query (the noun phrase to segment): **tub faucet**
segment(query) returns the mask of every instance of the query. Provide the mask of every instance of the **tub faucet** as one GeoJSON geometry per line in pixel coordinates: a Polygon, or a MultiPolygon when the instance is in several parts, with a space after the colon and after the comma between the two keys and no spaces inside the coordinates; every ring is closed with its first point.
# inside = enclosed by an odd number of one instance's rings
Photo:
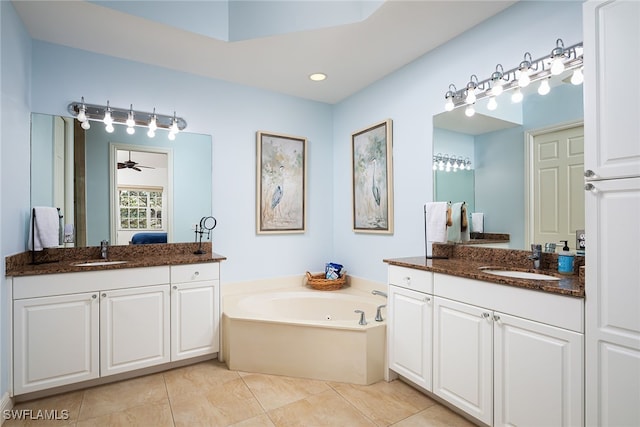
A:
{"type": "Polygon", "coordinates": [[[527,258],[533,261],[534,269],[540,269],[540,262],[542,254],[542,248],[541,244],[531,244],[531,246],[532,254],[527,258]]]}
{"type": "Polygon", "coordinates": [[[367,325],[367,322],[365,316],[365,312],[361,310],[356,310],[353,312],[361,314],[360,315],[360,318],[358,324],[361,325],[367,325]]]}
{"type": "Polygon", "coordinates": [[[373,290],[372,293],[374,295],[380,295],[386,298],[387,297],[387,293],[377,290],[373,290]]]}
{"type": "Polygon", "coordinates": [[[109,244],[107,240],[102,240],[101,243],[100,248],[101,258],[106,260],[108,257],[108,248],[109,244]]]}
{"type": "Polygon", "coordinates": [[[381,313],[381,309],[387,306],[385,304],[377,307],[375,321],[380,322],[381,322],[384,320],[381,313]]]}

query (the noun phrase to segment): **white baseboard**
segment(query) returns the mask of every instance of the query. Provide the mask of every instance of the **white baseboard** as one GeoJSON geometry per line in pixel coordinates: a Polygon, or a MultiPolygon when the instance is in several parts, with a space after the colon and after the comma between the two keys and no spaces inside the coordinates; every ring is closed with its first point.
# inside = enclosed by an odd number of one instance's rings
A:
{"type": "Polygon", "coordinates": [[[3,415],[5,410],[11,410],[13,407],[13,401],[9,395],[9,393],[8,392],[3,395],[1,400],[0,403],[0,425],[2,425],[3,424],[5,420],[3,415]]]}

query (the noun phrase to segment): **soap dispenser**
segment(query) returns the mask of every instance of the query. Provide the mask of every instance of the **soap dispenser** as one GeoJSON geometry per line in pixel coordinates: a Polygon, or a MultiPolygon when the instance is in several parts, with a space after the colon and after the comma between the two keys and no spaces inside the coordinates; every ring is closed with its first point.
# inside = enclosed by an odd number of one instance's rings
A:
{"type": "Polygon", "coordinates": [[[558,259],[558,272],[565,274],[574,274],[574,254],[570,250],[568,246],[568,241],[566,240],[561,241],[564,245],[561,252],[559,252],[558,259]]]}

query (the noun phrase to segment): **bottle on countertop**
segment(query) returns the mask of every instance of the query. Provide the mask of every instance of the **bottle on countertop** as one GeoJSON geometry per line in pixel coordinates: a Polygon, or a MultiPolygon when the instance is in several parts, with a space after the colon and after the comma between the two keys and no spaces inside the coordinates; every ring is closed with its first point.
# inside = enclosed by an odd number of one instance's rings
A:
{"type": "Polygon", "coordinates": [[[564,243],[564,245],[558,256],[558,272],[565,274],[574,274],[574,253],[571,252],[567,240],[562,240],[561,243],[564,243]]]}

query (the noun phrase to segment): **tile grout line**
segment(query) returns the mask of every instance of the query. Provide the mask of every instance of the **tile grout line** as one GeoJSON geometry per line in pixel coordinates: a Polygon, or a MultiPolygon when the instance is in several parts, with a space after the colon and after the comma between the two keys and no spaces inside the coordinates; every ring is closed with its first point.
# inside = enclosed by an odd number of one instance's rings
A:
{"type": "Polygon", "coordinates": [[[165,373],[163,371],[162,376],[163,382],[165,390],[167,400],[171,414],[171,417],[173,425],[175,427],[176,425],[175,417],[173,408],[170,397],[169,396],[165,373]]]}
{"type": "Polygon", "coordinates": [[[245,380],[245,376],[239,374],[238,371],[234,371],[239,377],[250,392],[253,397],[257,402],[262,410],[263,410],[263,414],[267,416],[272,424],[276,427],[276,424],[269,414],[265,407],[264,407],[262,403],[255,394],[251,387],[247,384],[245,380]]]}
{"type": "Polygon", "coordinates": [[[366,419],[370,421],[374,425],[378,426],[378,423],[377,423],[370,417],[357,407],[334,387],[331,384],[327,383],[328,386],[343,400],[350,406],[352,407],[366,419]]]}

